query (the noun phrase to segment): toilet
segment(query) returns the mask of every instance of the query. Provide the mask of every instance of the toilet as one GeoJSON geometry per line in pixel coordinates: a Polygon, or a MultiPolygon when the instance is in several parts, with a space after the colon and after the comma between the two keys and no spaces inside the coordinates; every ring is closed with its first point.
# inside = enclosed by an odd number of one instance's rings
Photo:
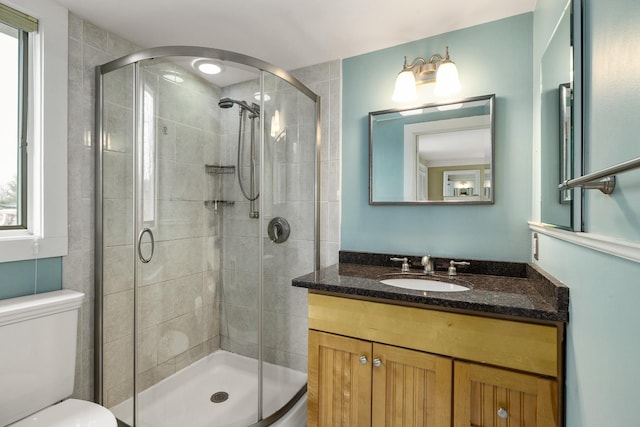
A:
{"type": "Polygon", "coordinates": [[[0,427],[117,427],[117,422],[110,410],[91,402],[67,398],[73,393],[75,370],[78,323],[78,313],[84,297],[83,293],[67,290],[62,290],[0,301],[0,427]]]}

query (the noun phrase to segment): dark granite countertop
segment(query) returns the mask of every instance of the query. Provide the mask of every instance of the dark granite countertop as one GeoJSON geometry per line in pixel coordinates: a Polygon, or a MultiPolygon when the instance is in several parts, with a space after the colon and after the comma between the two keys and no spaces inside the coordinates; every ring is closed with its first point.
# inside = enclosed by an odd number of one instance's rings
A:
{"type": "MultiPolygon", "coordinates": [[[[379,281],[381,277],[403,277],[398,266],[373,265],[365,263],[349,263],[343,262],[297,278],[292,281],[293,286],[311,290],[342,294],[346,297],[363,298],[371,298],[393,302],[423,305],[427,308],[451,310],[473,311],[481,314],[507,316],[527,320],[536,320],[560,322],[568,322],[569,289],[564,285],[534,265],[523,263],[496,263],[479,261],[474,265],[484,264],[483,273],[490,272],[495,270],[494,274],[465,273],[460,271],[456,279],[450,280],[445,271],[436,271],[435,276],[428,277],[465,285],[471,284],[472,290],[461,292],[436,292],[407,289],[386,285],[379,281]],[[514,272],[517,277],[503,275],[507,271],[514,272]]],[[[420,269],[412,269],[410,275],[421,275],[420,269]]],[[[341,260],[351,259],[341,255],[341,260]]]]}

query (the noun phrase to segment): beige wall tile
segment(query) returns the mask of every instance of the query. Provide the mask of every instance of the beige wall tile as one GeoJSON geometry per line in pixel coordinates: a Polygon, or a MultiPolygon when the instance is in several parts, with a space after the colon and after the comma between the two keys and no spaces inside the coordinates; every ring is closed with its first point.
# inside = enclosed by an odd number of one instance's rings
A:
{"type": "Polygon", "coordinates": [[[134,277],[134,267],[135,257],[133,245],[124,245],[120,246],[115,246],[105,247],[103,251],[103,280],[104,294],[108,295],[112,293],[120,292],[133,289],[134,277]]]}
{"type": "Polygon", "coordinates": [[[133,290],[109,294],[104,297],[104,311],[103,324],[104,342],[108,343],[131,335],[133,329],[134,319],[134,307],[133,290]]]}

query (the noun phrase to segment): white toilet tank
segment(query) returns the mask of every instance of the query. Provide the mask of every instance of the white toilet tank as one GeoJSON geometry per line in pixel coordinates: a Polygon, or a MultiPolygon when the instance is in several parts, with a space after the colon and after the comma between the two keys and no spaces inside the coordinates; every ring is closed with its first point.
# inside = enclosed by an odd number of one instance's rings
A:
{"type": "Polygon", "coordinates": [[[66,398],[73,393],[74,385],[78,312],[85,294],[68,290],[64,290],[4,300],[0,301],[0,427],[29,415],[66,398]]]}

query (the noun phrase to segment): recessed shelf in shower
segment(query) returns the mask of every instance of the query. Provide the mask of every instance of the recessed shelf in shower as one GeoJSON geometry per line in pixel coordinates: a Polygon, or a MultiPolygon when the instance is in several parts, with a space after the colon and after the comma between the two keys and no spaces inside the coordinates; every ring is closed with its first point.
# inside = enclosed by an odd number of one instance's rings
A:
{"type": "Polygon", "coordinates": [[[225,200],[222,194],[222,183],[220,179],[214,179],[214,175],[231,175],[235,173],[236,167],[233,165],[205,165],[205,171],[210,176],[208,192],[210,199],[204,201],[204,205],[208,208],[211,208],[217,211],[218,207],[227,206],[233,206],[235,201],[225,200]]]}
{"type": "Polygon", "coordinates": [[[206,200],[204,201],[204,205],[209,208],[214,208],[218,206],[233,206],[235,202],[234,201],[220,200],[216,200],[206,200]]]}
{"type": "Polygon", "coordinates": [[[209,174],[234,174],[235,172],[235,166],[233,165],[205,165],[206,172],[209,174]]]}

